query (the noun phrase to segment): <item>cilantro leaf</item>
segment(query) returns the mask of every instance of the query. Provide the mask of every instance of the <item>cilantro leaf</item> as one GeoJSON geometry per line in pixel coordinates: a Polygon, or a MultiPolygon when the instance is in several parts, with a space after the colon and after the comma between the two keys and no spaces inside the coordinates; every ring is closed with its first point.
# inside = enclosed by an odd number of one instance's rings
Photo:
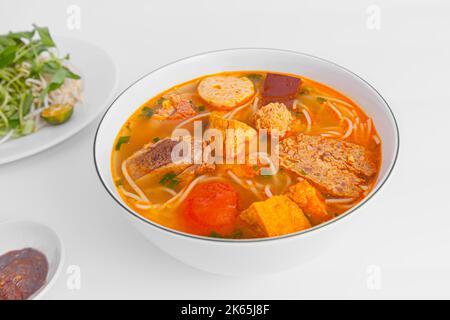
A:
{"type": "Polygon", "coordinates": [[[0,68],[3,68],[8,66],[12,64],[15,58],[17,49],[18,49],[17,45],[11,45],[7,47],[0,52],[0,68]]]}
{"type": "Polygon", "coordinates": [[[40,38],[43,45],[47,47],[54,47],[56,46],[51,36],[48,28],[46,27],[38,27],[38,26],[34,24],[33,26],[38,33],[40,38]]]}
{"type": "Polygon", "coordinates": [[[176,187],[180,182],[180,180],[176,179],[176,174],[172,172],[165,174],[161,180],[158,182],[162,185],[168,187],[172,189],[176,187]]]}

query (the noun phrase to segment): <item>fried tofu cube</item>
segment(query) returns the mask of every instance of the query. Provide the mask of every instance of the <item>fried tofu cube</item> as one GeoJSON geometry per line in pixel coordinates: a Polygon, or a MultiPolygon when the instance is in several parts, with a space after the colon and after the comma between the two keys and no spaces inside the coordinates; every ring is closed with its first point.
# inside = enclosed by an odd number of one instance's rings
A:
{"type": "Polygon", "coordinates": [[[250,179],[248,178],[253,178],[259,174],[260,169],[258,166],[252,165],[245,163],[247,164],[225,164],[221,167],[226,171],[227,170],[231,170],[234,174],[240,178],[245,178],[250,179]]]}
{"type": "Polygon", "coordinates": [[[251,226],[258,235],[266,237],[277,236],[295,232],[310,228],[311,224],[300,208],[291,200],[287,196],[281,195],[276,195],[264,201],[259,202],[255,202],[247,209],[240,214],[240,218],[251,226]]]}
{"type": "Polygon", "coordinates": [[[246,133],[248,132],[252,137],[256,137],[256,130],[245,123],[237,120],[230,119],[226,119],[215,113],[212,113],[210,117],[210,125],[212,128],[216,128],[222,131],[228,129],[241,130],[246,133]]]}
{"type": "MultiPolygon", "coordinates": [[[[228,150],[233,153],[233,155],[241,154],[245,149],[247,144],[256,139],[257,135],[256,130],[245,123],[237,120],[230,119],[226,119],[214,113],[210,117],[210,128],[219,130],[222,136],[225,146],[224,150],[230,149],[228,150]],[[231,142],[228,138],[232,137],[228,134],[233,133],[233,139],[231,142]]],[[[228,152],[227,155],[231,155],[228,152]]]]}
{"type": "Polygon", "coordinates": [[[333,218],[333,216],[327,212],[325,202],[318,190],[305,180],[304,180],[290,187],[286,193],[286,197],[287,196],[300,207],[309,219],[313,225],[317,225],[329,220],[333,218]]]}

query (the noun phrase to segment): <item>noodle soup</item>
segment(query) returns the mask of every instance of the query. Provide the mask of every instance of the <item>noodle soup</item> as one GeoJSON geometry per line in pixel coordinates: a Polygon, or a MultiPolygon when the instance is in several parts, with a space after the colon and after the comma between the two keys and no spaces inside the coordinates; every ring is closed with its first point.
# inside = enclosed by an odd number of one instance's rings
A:
{"type": "MultiPolygon", "coordinates": [[[[301,76],[262,71],[242,71],[207,75],[176,86],[150,99],[129,118],[118,133],[111,156],[111,168],[118,192],[127,205],[142,216],[159,224],[183,232],[204,236],[239,239],[277,236],[307,229],[333,219],[359,203],[372,189],[377,179],[381,163],[381,140],[372,119],[348,97],[325,85],[301,76]],[[201,131],[200,149],[203,153],[200,161],[182,162],[173,161],[174,151],[185,139],[174,137],[174,131],[186,131],[193,137],[201,131]],[[216,146],[223,144],[226,151],[228,141],[240,141],[244,146],[234,145],[234,155],[244,161],[209,161],[203,156],[214,140],[204,139],[210,129],[223,134],[222,139],[216,146]],[[250,152],[250,143],[256,141],[257,147],[261,147],[261,138],[264,134],[268,136],[266,149],[250,152]],[[232,128],[235,132],[231,139],[228,133],[232,128]]],[[[219,152],[216,148],[212,155],[217,156],[219,152]]]]}

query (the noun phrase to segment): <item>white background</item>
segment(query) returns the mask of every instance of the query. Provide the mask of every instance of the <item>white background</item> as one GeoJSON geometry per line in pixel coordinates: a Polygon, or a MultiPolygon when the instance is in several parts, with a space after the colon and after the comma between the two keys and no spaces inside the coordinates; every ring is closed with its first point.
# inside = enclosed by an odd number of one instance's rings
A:
{"type": "Polygon", "coordinates": [[[161,252],[134,230],[100,184],[93,165],[92,146],[97,122],[64,143],[38,155],[0,167],[0,221],[13,218],[27,218],[46,222],[58,232],[66,245],[66,263],[62,274],[46,298],[134,298],[141,299],[200,298],[246,299],[355,298],[450,298],[450,255],[449,149],[450,105],[450,41],[450,2],[443,0],[424,1],[350,0],[344,1],[224,0],[156,1],[0,0],[0,33],[31,28],[32,23],[49,26],[52,33],[86,39],[104,47],[117,62],[120,75],[119,88],[123,90],[138,77],[170,61],[200,52],[231,47],[272,47],[306,52],[331,60],[354,71],[375,86],[390,104],[399,122],[401,137],[400,159],[392,176],[381,192],[360,211],[352,216],[347,233],[341,235],[334,247],[312,262],[283,273],[254,278],[232,278],[208,274],[188,267],[161,252]],[[81,290],[68,290],[66,269],[70,264],[81,267],[81,290]],[[372,30],[366,27],[368,5],[378,5],[381,10],[381,30],[372,30]],[[74,4],[81,8],[81,29],[72,31],[67,26],[67,7],[74,4]],[[381,271],[381,287],[377,290],[367,284],[373,264],[381,271]]]}

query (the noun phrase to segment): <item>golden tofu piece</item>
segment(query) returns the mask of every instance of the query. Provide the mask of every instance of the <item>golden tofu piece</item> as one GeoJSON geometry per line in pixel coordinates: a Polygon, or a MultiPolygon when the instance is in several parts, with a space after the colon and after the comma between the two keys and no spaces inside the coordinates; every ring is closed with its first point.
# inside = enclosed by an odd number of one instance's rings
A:
{"type": "Polygon", "coordinates": [[[282,195],[276,195],[264,201],[259,202],[255,202],[247,209],[240,214],[240,218],[251,226],[259,236],[269,237],[287,234],[310,228],[311,225],[307,218],[296,204],[286,196],[282,195]]]}
{"type": "Polygon", "coordinates": [[[252,165],[245,163],[247,164],[225,164],[221,165],[221,167],[224,171],[231,170],[237,177],[241,178],[245,178],[250,179],[248,178],[253,178],[259,174],[260,170],[259,166],[252,165]]]}
{"type": "Polygon", "coordinates": [[[320,193],[310,184],[305,180],[304,180],[290,187],[286,193],[286,195],[300,207],[309,219],[313,225],[317,225],[329,220],[333,218],[333,216],[327,212],[325,202],[320,193]]]}
{"type": "Polygon", "coordinates": [[[249,79],[245,77],[227,76],[210,76],[212,77],[207,77],[200,81],[197,89],[198,93],[202,99],[215,108],[223,110],[230,110],[243,104],[251,99],[255,93],[254,83],[249,79]]]}
{"type": "MultiPolygon", "coordinates": [[[[212,113],[210,117],[210,128],[219,130],[221,132],[224,144],[224,152],[226,151],[227,143],[234,155],[241,154],[241,152],[245,151],[246,145],[252,141],[257,138],[257,134],[256,130],[245,123],[241,122],[237,120],[230,119],[226,119],[214,113],[212,113]],[[231,129],[234,136],[232,141],[226,141],[231,137],[227,135],[227,129],[231,129]]],[[[227,155],[231,155],[228,152],[227,155]]]]}

